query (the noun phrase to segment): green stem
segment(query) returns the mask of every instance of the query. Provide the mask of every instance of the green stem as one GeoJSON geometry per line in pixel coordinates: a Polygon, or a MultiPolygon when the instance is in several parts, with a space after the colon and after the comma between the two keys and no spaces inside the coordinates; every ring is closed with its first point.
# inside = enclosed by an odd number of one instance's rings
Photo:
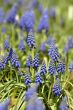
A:
{"type": "Polygon", "coordinates": [[[19,82],[18,75],[17,71],[15,70],[16,77],[17,81],[17,84],[19,82]]]}

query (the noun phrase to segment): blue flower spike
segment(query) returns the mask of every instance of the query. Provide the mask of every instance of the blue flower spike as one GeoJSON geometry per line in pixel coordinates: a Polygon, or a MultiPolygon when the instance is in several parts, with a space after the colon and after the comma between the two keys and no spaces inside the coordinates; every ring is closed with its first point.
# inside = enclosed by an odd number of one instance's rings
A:
{"type": "Polygon", "coordinates": [[[56,81],[53,87],[52,91],[55,96],[60,96],[62,91],[60,84],[60,79],[58,78],[56,78],[56,81]]]}

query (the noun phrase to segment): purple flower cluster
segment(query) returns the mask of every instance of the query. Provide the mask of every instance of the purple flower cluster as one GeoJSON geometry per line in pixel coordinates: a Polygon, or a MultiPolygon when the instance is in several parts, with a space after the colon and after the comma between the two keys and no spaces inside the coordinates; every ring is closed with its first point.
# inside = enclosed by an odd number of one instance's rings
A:
{"type": "Polygon", "coordinates": [[[41,76],[42,75],[44,75],[48,72],[47,71],[46,65],[44,60],[42,63],[42,65],[40,71],[41,76]]]}
{"type": "Polygon", "coordinates": [[[40,19],[39,22],[38,28],[38,32],[42,32],[43,29],[46,30],[46,34],[48,32],[49,28],[48,19],[48,15],[47,10],[44,10],[43,14],[40,19]]]}
{"type": "Polygon", "coordinates": [[[56,8],[54,7],[53,6],[50,10],[50,18],[51,16],[54,20],[56,17],[56,8]]]}
{"type": "Polygon", "coordinates": [[[20,28],[23,29],[25,28],[27,32],[29,32],[31,28],[32,30],[34,27],[35,19],[34,12],[32,11],[26,11],[22,16],[20,20],[20,28]]]}
{"type": "Polygon", "coordinates": [[[28,85],[31,83],[30,74],[25,74],[24,77],[24,82],[27,86],[28,85]]]}
{"type": "Polygon", "coordinates": [[[40,64],[39,54],[37,52],[32,62],[32,67],[37,70],[40,64]]]}
{"type": "Polygon", "coordinates": [[[4,68],[8,63],[7,55],[5,54],[4,56],[0,56],[0,70],[3,70],[4,68]]]}
{"type": "Polygon", "coordinates": [[[42,100],[38,98],[37,93],[37,87],[39,86],[36,85],[31,87],[26,91],[26,95],[25,93],[27,102],[26,105],[26,110],[45,110],[45,107],[42,100]]]}
{"type": "Polygon", "coordinates": [[[33,30],[30,30],[27,37],[26,41],[28,46],[29,46],[30,49],[35,48],[36,48],[36,42],[35,44],[34,34],[33,30]]]}
{"type": "Polygon", "coordinates": [[[71,36],[69,37],[68,38],[68,45],[69,49],[73,48],[73,37],[71,36]]]}
{"type": "Polygon", "coordinates": [[[18,9],[17,4],[14,4],[13,6],[9,11],[6,16],[6,19],[5,19],[7,23],[14,23],[15,21],[15,19],[17,12],[18,9]]]}
{"type": "Polygon", "coordinates": [[[60,110],[69,110],[67,102],[67,96],[64,96],[62,99],[62,100],[59,107],[60,110]]]}
{"type": "Polygon", "coordinates": [[[0,110],[8,110],[8,107],[10,103],[10,99],[9,99],[5,100],[5,101],[0,103],[0,110]]]}
{"type": "Polygon", "coordinates": [[[21,39],[20,40],[18,47],[19,50],[25,52],[25,48],[24,41],[25,40],[21,39]]]}
{"type": "Polygon", "coordinates": [[[4,21],[5,14],[3,8],[0,8],[0,23],[1,25],[4,21]]]}
{"type": "Polygon", "coordinates": [[[31,7],[34,8],[38,6],[38,0],[32,0],[31,7]]]}
{"type": "Polygon", "coordinates": [[[40,49],[42,52],[46,52],[46,42],[42,42],[40,49]]]}
{"type": "Polygon", "coordinates": [[[32,65],[32,57],[29,55],[26,61],[26,66],[30,68],[32,65]]]}
{"type": "Polygon", "coordinates": [[[60,80],[61,79],[57,78],[52,90],[53,94],[56,96],[60,96],[62,90],[60,84],[60,80]]]}
{"type": "Polygon", "coordinates": [[[69,66],[70,73],[71,72],[73,72],[73,60],[69,66]]]}
{"type": "Polygon", "coordinates": [[[36,74],[36,79],[35,80],[36,84],[42,84],[42,79],[39,73],[36,74]]]}
{"type": "Polygon", "coordinates": [[[25,94],[25,97],[26,101],[29,101],[30,99],[33,95],[34,94],[37,92],[38,85],[33,85],[32,87],[28,88],[28,89],[25,94]]]}
{"type": "Polygon", "coordinates": [[[1,58],[0,59],[0,70],[4,69],[4,64],[1,58]]]}
{"type": "Polygon", "coordinates": [[[71,35],[70,37],[69,35],[68,40],[64,47],[64,52],[67,53],[68,53],[70,49],[73,49],[73,37],[71,35]]]}
{"type": "Polygon", "coordinates": [[[51,45],[55,45],[56,41],[54,37],[50,36],[48,36],[48,41],[47,42],[49,46],[51,45]]]}
{"type": "Polygon", "coordinates": [[[55,45],[51,44],[49,48],[48,54],[51,58],[52,60],[56,62],[57,61],[58,61],[60,56],[58,52],[58,49],[55,45]]]}
{"type": "Polygon", "coordinates": [[[60,73],[64,74],[66,69],[66,66],[64,62],[60,62],[58,63],[57,72],[60,73]]]}
{"type": "Polygon", "coordinates": [[[50,74],[51,75],[56,74],[56,67],[54,61],[51,60],[49,66],[48,71],[50,74]]]}
{"type": "Polygon", "coordinates": [[[11,63],[13,67],[19,68],[20,67],[20,63],[18,59],[18,57],[15,51],[13,51],[12,56],[10,60],[11,63]]]}
{"type": "Polygon", "coordinates": [[[8,36],[4,42],[4,49],[9,49],[10,47],[9,36],[8,36]]]}

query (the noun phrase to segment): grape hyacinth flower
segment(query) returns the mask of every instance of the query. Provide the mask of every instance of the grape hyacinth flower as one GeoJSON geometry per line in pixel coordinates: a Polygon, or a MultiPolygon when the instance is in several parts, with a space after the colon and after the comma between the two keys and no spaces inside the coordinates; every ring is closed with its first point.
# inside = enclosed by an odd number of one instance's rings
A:
{"type": "Polygon", "coordinates": [[[42,15],[47,15],[49,19],[49,13],[48,8],[45,8],[43,11],[42,15]]]}
{"type": "Polygon", "coordinates": [[[15,18],[18,10],[17,4],[14,4],[13,6],[9,11],[6,16],[6,19],[5,19],[7,23],[14,23],[15,22],[15,18]]]}
{"type": "Polygon", "coordinates": [[[53,61],[57,62],[60,56],[58,52],[58,49],[55,45],[51,44],[49,48],[48,54],[51,58],[53,61]]]}
{"type": "Polygon", "coordinates": [[[8,63],[8,58],[7,60],[8,56],[6,52],[4,55],[5,56],[0,56],[0,70],[4,69],[4,68],[8,63]]]}
{"type": "Polygon", "coordinates": [[[38,0],[32,0],[32,2],[31,7],[34,8],[38,6],[38,0]]]}
{"type": "Polygon", "coordinates": [[[32,65],[32,57],[29,55],[26,61],[26,65],[29,69],[32,65]]]}
{"type": "Polygon", "coordinates": [[[35,48],[36,48],[36,42],[35,44],[34,34],[33,30],[30,30],[27,37],[26,41],[28,46],[29,46],[30,49],[35,48]]]}
{"type": "Polygon", "coordinates": [[[46,42],[42,42],[40,49],[42,52],[46,52],[46,42]]]}
{"type": "Polygon", "coordinates": [[[66,66],[64,62],[60,62],[58,63],[57,72],[60,73],[64,74],[65,72],[66,66]]]}
{"type": "Polygon", "coordinates": [[[35,82],[38,84],[42,84],[42,79],[39,73],[36,74],[35,82]]]}
{"type": "Polygon", "coordinates": [[[56,41],[54,37],[50,36],[48,36],[48,41],[46,42],[50,45],[48,46],[52,45],[55,45],[56,41]]]}
{"type": "Polygon", "coordinates": [[[61,79],[57,78],[52,90],[53,94],[56,96],[60,96],[62,90],[60,86],[60,80],[61,79]]]}
{"type": "Polygon", "coordinates": [[[12,56],[10,60],[11,63],[13,67],[19,68],[20,67],[20,63],[18,59],[18,56],[17,56],[15,51],[13,51],[12,56]]]}
{"type": "Polygon", "coordinates": [[[73,61],[72,61],[69,67],[70,72],[73,72],[73,61]]]}
{"type": "Polygon", "coordinates": [[[11,47],[9,51],[8,58],[6,59],[11,60],[13,52],[13,49],[11,47]]]}
{"type": "Polygon", "coordinates": [[[41,76],[42,75],[44,75],[48,72],[47,71],[46,65],[44,60],[42,63],[42,65],[40,71],[41,76]]]}
{"type": "Polygon", "coordinates": [[[9,37],[9,35],[4,42],[4,49],[9,49],[10,48],[9,37]]]}
{"type": "Polygon", "coordinates": [[[24,52],[25,52],[25,48],[24,41],[25,40],[21,39],[18,46],[18,49],[24,52]]]}
{"type": "Polygon", "coordinates": [[[67,54],[69,51],[69,49],[68,44],[65,44],[64,49],[63,51],[65,51],[63,52],[67,54]]]}
{"type": "Polygon", "coordinates": [[[5,67],[8,63],[8,55],[7,57],[6,52],[3,58],[3,63],[5,67]]]}
{"type": "Polygon", "coordinates": [[[28,101],[30,100],[34,93],[35,94],[36,94],[38,86],[38,84],[37,84],[35,85],[34,85],[28,88],[28,89],[25,94],[25,100],[28,101]]]}
{"type": "Polygon", "coordinates": [[[56,67],[54,61],[51,60],[49,66],[48,71],[50,74],[51,75],[56,74],[56,67]]]}
{"type": "Polygon", "coordinates": [[[68,39],[68,45],[69,49],[72,49],[73,47],[73,37],[71,35],[68,39]]]}
{"type": "Polygon", "coordinates": [[[32,62],[32,67],[37,70],[39,66],[40,62],[39,55],[37,52],[32,62]]]}
{"type": "Polygon", "coordinates": [[[50,17],[53,17],[51,18],[56,19],[56,8],[54,7],[53,6],[50,10],[50,17]]]}
{"type": "Polygon", "coordinates": [[[0,8],[0,23],[1,25],[4,21],[5,14],[3,8],[0,8]]]}
{"type": "Polygon", "coordinates": [[[60,110],[69,110],[67,102],[67,96],[64,96],[62,99],[62,100],[59,107],[60,110]]]}
{"type": "Polygon", "coordinates": [[[42,30],[46,30],[46,34],[47,33],[49,29],[48,18],[48,14],[46,10],[44,10],[43,14],[40,19],[39,22],[38,28],[38,32],[42,32],[42,30]]]}
{"type": "Polygon", "coordinates": [[[23,0],[17,0],[18,6],[22,6],[23,2],[23,0]]]}
{"type": "Polygon", "coordinates": [[[20,28],[23,29],[25,28],[27,32],[29,32],[31,28],[32,30],[34,27],[35,19],[34,12],[32,11],[26,11],[22,16],[20,20],[20,28]]]}
{"type": "Polygon", "coordinates": [[[3,56],[0,56],[0,70],[4,69],[4,63],[2,57],[3,56]]]}
{"type": "Polygon", "coordinates": [[[4,27],[2,27],[2,31],[1,29],[2,35],[6,32],[6,28],[4,27]]]}
{"type": "Polygon", "coordinates": [[[29,101],[28,101],[26,105],[26,109],[24,110],[45,110],[45,107],[43,101],[40,99],[39,98],[36,94],[34,94],[29,101]]]}
{"type": "Polygon", "coordinates": [[[41,3],[39,3],[38,6],[38,11],[41,13],[43,13],[43,7],[41,3]]]}
{"type": "Polygon", "coordinates": [[[25,74],[24,77],[24,82],[27,86],[28,85],[31,83],[30,74],[25,74]]]}
{"type": "Polygon", "coordinates": [[[0,110],[8,110],[8,107],[10,103],[10,99],[9,99],[5,100],[5,101],[0,103],[0,110]]]}
{"type": "Polygon", "coordinates": [[[37,92],[38,84],[34,85],[33,85],[29,88],[28,89],[25,94],[25,100],[27,101],[26,105],[26,109],[24,110],[35,110],[33,109],[40,110],[45,110],[45,107],[42,101],[42,100],[39,99],[37,95],[37,92]]]}
{"type": "Polygon", "coordinates": [[[15,66],[17,68],[21,67],[20,66],[20,62],[17,60],[16,59],[15,66]]]}

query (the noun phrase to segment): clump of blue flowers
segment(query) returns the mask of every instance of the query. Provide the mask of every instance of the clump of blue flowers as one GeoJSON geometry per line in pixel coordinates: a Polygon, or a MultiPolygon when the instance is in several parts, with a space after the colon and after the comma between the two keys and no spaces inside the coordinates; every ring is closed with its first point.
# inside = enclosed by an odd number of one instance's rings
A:
{"type": "Polygon", "coordinates": [[[35,94],[36,93],[38,88],[38,84],[34,85],[33,85],[29,87],[25,94],[25,100],[28,101],[30,100],[34,93],[35,94]]]}
{"type": "Polygon", "coordinates": [[[18,57],[15,51],[13,51],[12,56],[10,60],[12,66],[18,68],[20,67],[20,63],[18,59],[18,57]]]}
{"type": "Polygon", "coordinates": [[[51,44],[48,51],[48,55],[50,56],[53,61],[57,62],[59,60],[60,56],[59,51],[58,53],[58,48],[53,44],[51,44]]]}
{"type": "Polygon", "coordinates": [[[48,14],[46,8],[43,12],[43,13],[39,21],[38,30],[38,32],[42,32],[42,30],[45,30],[46,32],[47,33],[49,29],[48,16],[48,14]]]}
{"type": "Polygon", "coordinates": [[[34,11],[27,11],[21,16],[20,23],[20,28],[22,29],[26,29],[27,33],[28,31],[29,33],[30,29],[34,29],[34,25],[35,21],[34,11]]]}
{"type": "Polygon", "coordinates": [[[25,74],[24,77],[24,82],[27,86],[28,85],[31,83],[30,74],[25,74]]]}
{"type": "Polygon", "coordinates": [[[53,94],[56,96],[60,96],[62,91],[60,84],[60,80],[61,79],[57,78],[52,90],[53,94]]]}
{"type": "Polygon", "coordinates": [[[48,72],[47,71],[46,65],[44,60],[42,63],[42,65],[40,71],[41,76],[42,75],[44,75],[48,72]]]}
{"type": "Polygon", "coordinates": [[[66,69],[66,66],[64,62],[60,62],[58,63],[57,72],[60,73],[64,74],[66,69]]]}
{"type": "Polygon", "coordinates": [[[32,65],[32,58],[29,54],[26,61],[26,65],[29,69],[32,65]]]}
{"type": "Polygon", "coordinates": [[[53,60],[51,60],[48,68],[48,73],[49,71],[50,75],[56,74],[56,68],[55,64],[53,60]]]}
{"type": "Polygon", "coordinates": [[[39,54],[37,52],[32,62],[32,67],[37,70],[40,64],[39,54]]]}
{"type": "Polygon", "coordinates": [[[40,98],[39,100],[39,96],[38,98],[36,91],[37,93],[37,89],[38,85],[37,85],[30,87],[26,92],[26,97],[27,101],[26,106],[26,110],[35,110],[33,109],[40,110],[45,110],[45,107],[42,100],[40,98]]]}
{"type": "Polygon", "coordinates": [[[4,63],[2,57],[0,55],[0,70],[4,69],[4,63]]]}
{"type": "Polygon", "coordinates": [[[56,8],[54,7],[53,6],[50,10],[50,17],[53,17],[51,18],[56,19],[56,8]]]}
{"type": "Polygon", "coordinates": [[[7,36],[6,40],[4,42],[4,49],[9,49],[10,47],[9,36],[7,36]]]}
{"type": "Polygon", "coordinates": [[[42,52],[46,52],[46,42],[42,42],[41,45],[40,49],[42,52]]]}
{"type": "Polygon", "coordinates": [[[9,105],[10,103],[10,99],[9,99],[5,100],[5,101],[0,103],[0,110],[8,110],[9,105]]]}
{"type": "Polygon", "coordinates": [[[62,100],[59,107],[60,110],[68,110],[69,108],[68,107],[67,100],[68,102],[67,96],[64,96],[62,99],[62,100]]]}
{"type": "Polygon", "coordinates": [[[8,12],[6,16],[6,19],[5,19],[7,23],[14,23],[16,18],[15,19],[18,9],[17,4],[14,4],[13,6],[8,12]]]}
{"type": "Polygon", "coordinates": [[[71,72],[73,72],[73,60],[69,66],[70,73],[71,72]]]}
{"type": "Polygon", "coordinates": [[[35,82],[38,84],[42,84],[42,79],[39,73],[36,73],[36,77],[35,82]]]}
{"type": "Polygon", "coordinates": [[[1,25],[4,21],[5,14],[3,8],[0,8],[0,23],[1,25]]]}
{"type": "Polygon", "coordinates": [[[18,45],[18,49],[23,52],[25,52],[25,48],[24,41],[23,39],[20,39],[20,41],[18,45]]]}
{"type": "Polygon", "coordinates": [[[33,30],[30,30],[29,32],[26,40],[27,44],[28,45],[30,49],[36,48],[35,37],[34,39],[34,34],[33,30]]]}

